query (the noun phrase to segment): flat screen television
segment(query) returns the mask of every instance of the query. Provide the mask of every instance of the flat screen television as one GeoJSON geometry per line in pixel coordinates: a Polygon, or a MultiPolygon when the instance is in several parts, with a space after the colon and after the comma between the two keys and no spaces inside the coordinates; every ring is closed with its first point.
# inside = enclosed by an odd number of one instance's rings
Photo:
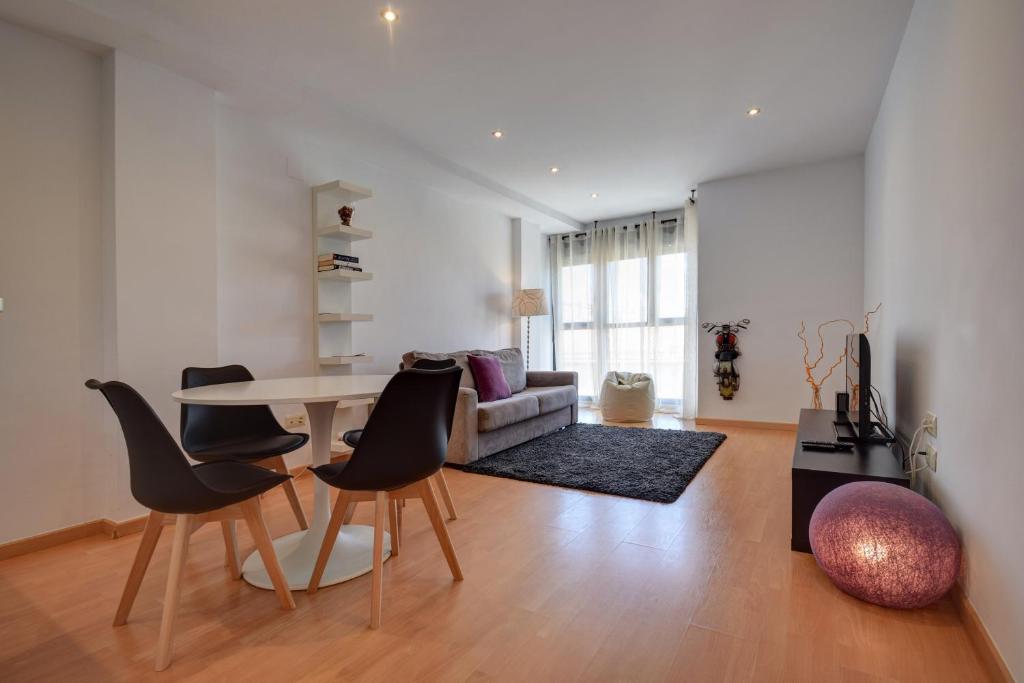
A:
{"type": "Polygon", "coordinates": [[[865,334],[848,334],[846,340],[846,388],[849,395],[849,406],[848,421],[858,440],[864,441],[875,435],[871,417],[871,362],[870,345],[865,334]]]}

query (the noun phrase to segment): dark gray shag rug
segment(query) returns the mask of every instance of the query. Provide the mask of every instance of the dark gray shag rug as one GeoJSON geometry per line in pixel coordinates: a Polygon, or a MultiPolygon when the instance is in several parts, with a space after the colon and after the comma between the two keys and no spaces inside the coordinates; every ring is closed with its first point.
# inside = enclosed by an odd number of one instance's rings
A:
{"type": "Polygon", "coordinates": [[[671,503],[677,499],[727,436],[722,433],[619,427],[590,424],[576,424],[460,467],[469,472],[579,489],[663,503],[671,503]]]}

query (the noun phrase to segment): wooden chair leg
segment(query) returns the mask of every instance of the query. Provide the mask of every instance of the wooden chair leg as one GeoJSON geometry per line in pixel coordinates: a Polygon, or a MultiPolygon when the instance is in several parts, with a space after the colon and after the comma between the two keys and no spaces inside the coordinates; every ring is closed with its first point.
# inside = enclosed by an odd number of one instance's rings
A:
{"type": "Polygon", "coordinates": [[[343,520],[343,524],[351,524],[356,508],[357,502],[351,502],[346,505],[346,509],[344,513],[343,520]]]}
{"type": "Polygon", "coordinates": [[[387,492],[381,491],[376,493],[375,503],[372,576],[371,609],[370,629],[376,629],[380,628],[382,607],[383,573],[383,541],[385,517],[389,499],[387,492]]]}
{"type": "Polygon", "coordinates": [[[225,552],[226,556],[225,563],[233,579],[237,580],[241,579],[242,573],[238,549],[237,540],[236,525],[234,520],[222,520],[221,523],[222,532],[225,543],[225,552]]]}
{"type": "Polygon", "coordinates": [[[263,517],[258,497],[254,497],[242,502],[240,506],[265,568],[272,582],[282,608],[288,610],[295,608],[295,604],[291,591],[278,560],[274,547],[263,517]]]}
{"type": "MultiPolygon", "coordinates": [[[[296,489],[293,480],[290,479],[282,484],[283,488],[293,512],[299,525],[302,530],[308,530],[308,523],[296,489]]],[[[283,456],[278,456],[272,459],[274,471],[284,474],[289,474],[288,469],[283,456]]]]}
{"type": "Polygon", "coordinates": [[[433,477],[434,482],[437,484],[440,494],[448,513],[449,520],[457,520],[457,515],[456,510],[446,478],[442,467],[433,477]]]}
{"type": "Polygon", "coordinates": [[[399,555],[400,547],[400,534],[398,520],[399,501],[393,501],[389,500],[387,504],[389,519],[389,531],[391,539],[391,556],[395,557],[399,555]]]}
{"type": "Polygon", "coordinates": [[[337,498],[320,551],[307,588],[307,594],[314,594],[318,589],[322,576],[335,545],[335,541],[350,507],[351,493],[340,489],[337,498]]]}
{"type": "Polygon", "coordinates": [[[163,610],[158,641],[155,667],[157,671],[164,671],[170,664],[173,648],[173,634],[180,596],[181,582],[187,555],[192,523],[192,515],[177,515],[169,572],[166,585],[163,610]]]}
{"type": "Polygon", "coordinates": [[[459,562],[433,492],[428,480],[424,479],[420,484],[420,488],[423,502],[439,543],[455,580],[463,580],[463,576],[459,562]]]}
{"type": "Polygon", "coordinates": [[[163,513],[151,510],[131,569],[124,588],[121,599],[116,612],[113,625],[120,626],[126,623],[128,617],[162,531],[163,525],[163,513]]]}

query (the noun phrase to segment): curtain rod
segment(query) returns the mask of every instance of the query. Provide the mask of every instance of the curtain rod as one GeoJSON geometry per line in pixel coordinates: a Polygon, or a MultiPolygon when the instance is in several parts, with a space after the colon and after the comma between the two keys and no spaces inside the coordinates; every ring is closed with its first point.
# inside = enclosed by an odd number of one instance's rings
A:
{"type": "MultiPolygon", "coordinates": [[[[587,231],[571,233],[567,233],[559,235],[553,235],[550,237],[558,237],[564,240],[573,237],[584,237],[588,235],[590,231],[597,228],[598,221],[594,221],[594,226],[587,231]]],[[[678,223],[679,219],[677,218],[669,218],[660,220],[661,225],[674,224],[678,223]]],[[[636,223],[632,225],[629,224],[621,226],[623,230],[627,230],[631,228],[638,229],[641,225],[641,223],[636,223]]]]}

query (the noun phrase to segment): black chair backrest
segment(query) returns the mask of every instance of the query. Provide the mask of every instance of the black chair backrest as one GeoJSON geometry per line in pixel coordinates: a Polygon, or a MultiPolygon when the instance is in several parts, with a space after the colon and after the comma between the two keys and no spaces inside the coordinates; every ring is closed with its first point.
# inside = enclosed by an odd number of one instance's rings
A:
{"type": "MultiPolygon", "coordinates": [[[[456,360],[451,358],[441,360],[421,359],[414,362],[413,369],[434,370],[443,370],[457,366],[456,360]]],[[[449,416],[446,426],[448,437],[451,437],[454,415],[454,410],[449,416]]]]}
{"type": "Polygon", "coordinates": [[[399,372],[389,381],[371,413],[358,444],[340,477],[340,488],[351,490],[393,490],[425,478],[437,472],[443,465],[447,454],[448,426],[452,422],[462,369],[455,367],[440,370],[409,369],[399,372]]]}
{"type": "MultiPolygon", "coordinates": [[[[182,446],[188,452],[194,452],[210,444],[244,438],[256,438],[288,434],[277,421],[269,407],[264,405],[242,406],[213,406],[189,404],[182,404],[180,425],[182,446]]],[[[189,366],[182,371],[182,390],[217,384],[250,381],[255,379],[248,369],[241,365],[206,368],[189,366]]]]}
{"type": "Polygon", "coordinates": [[[85,384],[88,388],[101,391],[116,414],[124,435],[129,459],[131,491],[135,499],[144,506],[156,511],[175,514],[192,512],[197,502],[210,498],[210,491],[195,475],[190,464],[162,422],[144,398],[130,386],[118,381],[101,382],[91,378],[85,384]]]}

